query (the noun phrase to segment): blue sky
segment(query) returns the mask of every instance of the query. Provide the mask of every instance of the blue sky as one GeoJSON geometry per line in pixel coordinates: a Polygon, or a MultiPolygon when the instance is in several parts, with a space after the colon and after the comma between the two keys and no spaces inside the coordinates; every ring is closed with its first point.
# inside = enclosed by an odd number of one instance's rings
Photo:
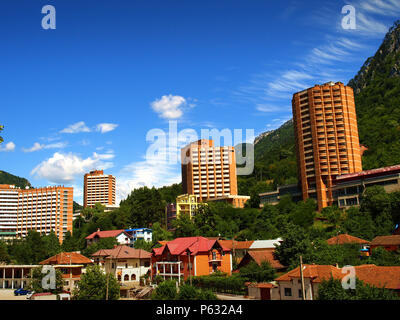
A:
{"type": "Polygon", "coordinates": [[[0,169],[29,179],[34,186],[61,185],[73,186],[75,200],[82,204],[83,174],[92,169],[103,169],[117,177],[117,196],[122,200],[134,187],[167,185],[180,181],[180,165],[170,163],[161,158],[148,159],[145,154],[152,143],[145,140],[148,131],[159,128],[167,132],[170,120],[177,121],[178,130],[193,129],[200,135],[200,129],[254,129],[256,135],[278,127],[291,117],[291,94],[319,83],[330,81],[348,82],[358,71],[366,59],[375,53],[387,31],[400,16],[400,0],[328,1],[283,1],[255,0],[173,1],[71,0],[65,1],[5,0],[0,3],[0,105],[4,142],[0,148],[0,169]],[[341,27],[342,7],[350,3],[356,10],[356,30],[345,30],[341,27]],[[45,30],[41,27],[42,7],[49,4],[56,8],[56,30],[45,30]]]}

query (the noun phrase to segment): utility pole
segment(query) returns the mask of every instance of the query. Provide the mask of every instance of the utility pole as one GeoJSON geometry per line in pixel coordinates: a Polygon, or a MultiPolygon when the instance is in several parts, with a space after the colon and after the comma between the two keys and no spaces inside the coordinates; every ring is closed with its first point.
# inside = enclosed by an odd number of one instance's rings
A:
{"type": "Polygon", "coordinates": [[[189,272],[190,286],[192,286],[192,265],[190,255],[190,251],[188,250],[189,266],[189,272]]]}
{"type": "Polygon", "coordinates": [[[305,300],[305,289],[304,282],[303,267],[302,256],[300,256],[300,268],[301,282],[302,298],[302,300],[305,300]]]}
{"type": "MultiPolygon", "coordinates": [[[[106,269],[105,267],[106,281],[106,300],[108,300],[109,283],[109,277],[106,269]]],[[[111,267],[112,265],[112,257],[111,259],[111,267]]]]}

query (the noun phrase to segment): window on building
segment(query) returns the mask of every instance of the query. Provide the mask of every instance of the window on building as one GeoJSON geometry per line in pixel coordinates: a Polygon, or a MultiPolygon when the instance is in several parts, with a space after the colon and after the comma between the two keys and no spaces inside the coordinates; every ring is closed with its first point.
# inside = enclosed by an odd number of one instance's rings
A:
{"type": "Polygon", "coordinates": [[[298,297],[301,298],[302,298],[303,294],[302,296],[302,291],[300,288],[298,291],[298,297]]]}
{"type": "Polygon", "coordinates": [[[284,292],[285,296],[292,296],[292,289],[290,288],[284,288],[284,292]]]}

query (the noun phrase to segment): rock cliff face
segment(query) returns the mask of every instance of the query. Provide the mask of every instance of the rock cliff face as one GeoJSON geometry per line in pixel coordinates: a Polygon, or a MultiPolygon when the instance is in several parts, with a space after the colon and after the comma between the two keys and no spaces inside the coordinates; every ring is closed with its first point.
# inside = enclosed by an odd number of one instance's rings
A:
{"type": "Polygon", "coordinates": [[[364,89],[375,80],[378,74],[385,77],[400,77],[400,20],[398,20],[386,35],[382,44],[374,56],[369,58],[364,64],[356,76],[349,82],[349,86],[353,87],[355,94],[359,94],[364,89]]]}

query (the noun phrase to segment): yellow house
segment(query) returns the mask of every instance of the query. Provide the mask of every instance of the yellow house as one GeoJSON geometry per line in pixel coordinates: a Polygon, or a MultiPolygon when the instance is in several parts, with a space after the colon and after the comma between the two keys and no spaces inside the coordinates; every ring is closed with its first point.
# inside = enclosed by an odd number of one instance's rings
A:
{"type": "Polygon", "coordinates": [[[200,203],[199,201],[198,203],[198,196],[194,195],[184,194],[185,195],[181,195],[176,198],[176,217],[179,218],[180,213],[187,214],[188,214],[191,219],[195,215],[195,210],[199,207],[200,203]]]}

